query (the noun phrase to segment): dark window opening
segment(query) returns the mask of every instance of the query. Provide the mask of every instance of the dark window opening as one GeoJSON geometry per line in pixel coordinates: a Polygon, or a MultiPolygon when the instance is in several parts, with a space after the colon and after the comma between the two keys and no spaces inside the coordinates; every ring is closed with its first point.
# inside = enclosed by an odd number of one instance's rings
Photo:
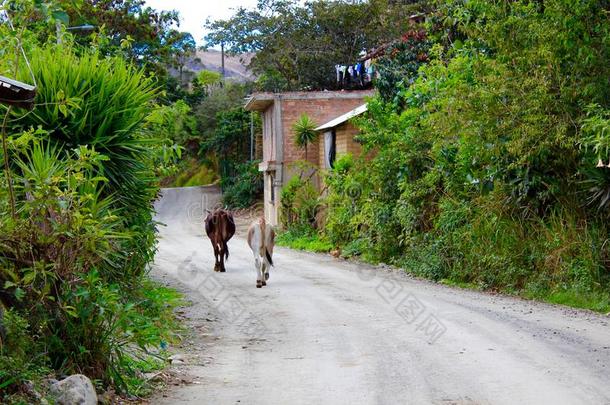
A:
{"type": "Polygon", "coordinates": [[[271,203],[275,204],[275,192],[274,175],[270,173],[269,175],[270,187],[270,199],[271,203]]]}

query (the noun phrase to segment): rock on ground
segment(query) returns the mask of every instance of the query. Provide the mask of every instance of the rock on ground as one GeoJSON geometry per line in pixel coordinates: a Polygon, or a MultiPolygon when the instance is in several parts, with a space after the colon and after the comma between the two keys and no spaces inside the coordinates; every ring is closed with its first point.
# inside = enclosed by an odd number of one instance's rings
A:
{"type": "Polygon", "coordinates": [[[90,379],[82,374],[75,374],[64,379],[53,383],[50,390],[55,399],[57,404],[62,405],[96,405],[98,401],[95,389],[90,379]]]}

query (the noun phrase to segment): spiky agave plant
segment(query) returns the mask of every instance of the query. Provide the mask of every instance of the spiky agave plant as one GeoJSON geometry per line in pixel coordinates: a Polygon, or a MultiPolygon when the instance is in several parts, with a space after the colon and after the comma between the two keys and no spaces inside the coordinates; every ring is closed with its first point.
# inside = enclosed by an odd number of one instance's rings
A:
{"type": "Polygon", "coordinates": [[[312,119],[308,115],[304,113],[295,123],[293,126],[293,130],[295,134],[295,142],[297,146],[305,149],[305,160],[307,160],[307,149],[308,145],[315,141],[319,135],[317,131],[315,131],[316,125],[312,119]]]}
{"type": "Polygon", "coordinates": [[[39,89],[34,110],[30,113],[14,112],[10,124],[13,132],[41,127],[49,133],[49,140],[63,150],[70,150],[82,145],[88,145],[107,157],[99,173],[108,179],[103,194],[113,196],[118,214],[122,214],[126,228],[136,231],[134,240],[126,241],[127,258],[126,271],[139,272],[152,257],[155,239],[151,213],[151,202],[157,191],[156,181],[151,162],[151,145],[155,141],[146,137],[141,127],[150,110],[151,103],[156,95],[156,88],[153,80],[120,58],[105,58],[95,53],[76,54],[70,47],[51,46],[33,52],[31,64],[39,89]]]}

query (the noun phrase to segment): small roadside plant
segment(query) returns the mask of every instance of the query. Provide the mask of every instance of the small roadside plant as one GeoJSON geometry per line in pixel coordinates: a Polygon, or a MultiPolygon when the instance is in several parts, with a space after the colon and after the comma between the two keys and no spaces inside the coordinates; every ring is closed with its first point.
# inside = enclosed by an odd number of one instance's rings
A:
{"type": "Polygon", "coordinates": [[[304,148],[305,152],[305,160],[308,160],[307,153],[308,145],[316,141],[319,135],[319,133],[314,129],[317,127],[315,123],[308,115],[304,113],[300,117],[294,124],[293,129],[295,136],[295,142],[298,147],[304,148]]]}
{"type": "Polygon", "coordinates": [[[280,220],[283,226],[288,229],[293,229],[297,228],[304,229],[308,228],[313,229],[317,229],[316,218],[320,208],[320,193],[313,182],[318,179],[318,171],[311,163],[304,161],[293,163],[291,169],[299,173],[294,175],[282,189],[280,196],[281,205],[280,210],[280,220]]]}
{"type": "Polygon", "coordinates": [[[282,189],[280,199],[281,203],[280,212],[280,219],[283,229],[277,238],[278,245],[304,250],[320,252],[329,252],[332,248],[332,244],[319,234],[318,225],[322,209],[320,192],[314,182],[319,180],[317,170],[310,162],[302,161],[294,164],[291,169],[299,173],[294,175],[282,189]]]}

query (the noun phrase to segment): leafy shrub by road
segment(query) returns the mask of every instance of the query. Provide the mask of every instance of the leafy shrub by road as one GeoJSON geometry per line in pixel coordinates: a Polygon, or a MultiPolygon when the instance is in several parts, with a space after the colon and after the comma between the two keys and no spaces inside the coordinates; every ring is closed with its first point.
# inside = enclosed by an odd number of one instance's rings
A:
{"type": "Polygon", "coordinates": [[[610,33],[604,1],[591,0],[576,4],[565,0],[534,2],[501,3],[484,0],[441,3],[432,19],[430,37],[438,43],[429,50],[429,63],[418,70],[403,71],[400,89],[393,97],[377,98],[369,103],[369,115],[359,121],[365,150],[377,151],[370,160],[342,158],[328,175],[327,221],[324,234],[332,243],[372,261],[394,262],[419,275],[458,284],[508,292],[606,311],[610,308],[610,246],[608,242],[608,141],[610,89],[607,85],[610,33]]]}
{"type": "MultiPolygon", "coordinates": [[[[155,224],[152,219],[152,203],[159,189],[155,171],[161,141],[146,131],[144,121],[151,109],[156,92],[150,79],[121,60],[87,53],[79,57],[69,48],[50,46],[34,52],[33,71],[41,90],[33,112],[13,110],[8,119],[7,152],[14,193],[10,194],[6,172],[0,178],[0,300],[7,309],[5,323],[9,332],[0,346],[0,363],[8,367],[0,372],[0,397],[7,401],[19,392],[23,382],[49,369],[59,374],[84,373],[103,387],[113,385],[121,391],[136,392],[142,388],[136,374],[137,362],[155,356],[163,360],[162,342],[175,341],[179,328],[171,314],[179,299],[147,281],[146,270],[155,253],[155,224]]],[[[3,116],[10,113],[5,107],[0,107],[3,116]]]]}
{"type": "Polygon", "coordinates": [[[258,169],[258,160],[237,165],[235,170],[238,174],[221,178],[220,184],[223,191],[223,203],[227,206],[233,208],[246,208],[250,207],[256,203],[262,195],[263,191],[263,175],[258,169]]]}

